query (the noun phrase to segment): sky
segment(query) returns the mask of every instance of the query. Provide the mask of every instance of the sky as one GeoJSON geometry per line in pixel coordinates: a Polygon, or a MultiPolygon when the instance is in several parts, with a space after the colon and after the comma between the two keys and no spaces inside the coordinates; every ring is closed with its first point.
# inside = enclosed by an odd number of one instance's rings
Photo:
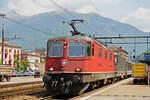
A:
{"type": "Polygon", "coordinates": [[[102,16],[114,19],[115,20],[125,23],[130,24],[145,32],[150,32],[150,0],[0,0],[0,13],[11,14],[11,13],[15,13],[19,15],[27,16],[31,16],[37,14],[48,12],[60,11],[64,11],[61,9],[60,8],[62,7],[70,11],[82,13],[97,13],[102,16]],[[56,6],[57,3],[61,7],[56,6]],[[53,3],[55,2],[56,4],[53,3]]]}

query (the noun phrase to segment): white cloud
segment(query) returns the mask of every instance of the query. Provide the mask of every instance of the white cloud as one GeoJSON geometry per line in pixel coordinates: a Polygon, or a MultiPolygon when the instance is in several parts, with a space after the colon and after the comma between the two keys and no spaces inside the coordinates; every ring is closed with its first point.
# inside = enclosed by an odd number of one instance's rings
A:
{"type": "MultiPolygon", "coordinates": [[[[102,4],[116,4],[116,3],[119,3],[121,0],[93,0],[94,1],[98,3],[102,3],[102,4]]],[[[91,0],[92,1],[92,0],[91,0]]]]}
{"type": "Polygon", "coordinates": [[[14,11],[19,14],[22,15],[28,16],[32,16],[32,15],[41,13],[45,12],[49,12],[55,10],[62,10],[62,11],[64,10],[55,5],[52,1],[56,2],[59,5],[64,8],[69,9],[67,10],[77,11],[82,13],[83,11],[83,13],[88,12],[86,13],[91,12],[96,12],[92,6],[91,2],[92,3],[97,7],[100,7],[100,5],[106,5],[115,4],[119,2],[120,1],[122,0],[8,0],[7,9],[9,9],[8,13],[10,11],[14,11]]]}
{"type": "MultiPolygon", "coordinates": [[[[74,6],[79,7],[80,5],[80,7],[89,5],[90,2],[92,2],[96,5],[99,4],[97,5],[102,4],[100,5],[109,4],[115,4],[121,1],[122,0],[53,0],[54,1],[61,5],[68,7],[66,6],[72,6],[73,7],[74,6]]],[[[50,0],[50,1],[51,1],[51,0],[50,0]]]]}
{"type": "Polygon", "coordinates": [[[13,1],[9,1],[7,7],[8,5],[8,8],[11,12],[11,10],[16,12],[21,15],[30,16],[34,15],[35,14],[39,14],[40,13],[53,11],[52,7],[51,9],[51,5],[52,4],[48,3],[50,1],[45,0],[45,2],[39,1],[41,0],[11,0],[13,1]],[[48,6],[49,4],[49,8],[48,6]],[[47,4],[46,2],[47,1],[47,4]]]}
{"type": "Polygon", "coordinates": [[[144,31],[149,31],[150,33],[150,9],[145,8],[141,7],[138,7],[135,12],[132,13],[125,17],[126,18],[121,19],[122,22],[125,22],[135,26],[140,29],[144,31]]]}
{"type": "Polygon", "coordinates": [[[90,6],[85,6],[80,8],[76,10],[76,12],[83,13],[90,13],[94,12],[97,13],[97,12],[94,8],[93,6],[89,5],[90,6]]]}

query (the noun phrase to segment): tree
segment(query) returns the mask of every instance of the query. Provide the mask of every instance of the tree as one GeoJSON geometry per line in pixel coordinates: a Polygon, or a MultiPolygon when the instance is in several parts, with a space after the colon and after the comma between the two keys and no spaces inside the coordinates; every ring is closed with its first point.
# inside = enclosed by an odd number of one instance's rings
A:
{"type": "Polygon", "coordinates": [[[2,60],[0,58],[0,64],[2,64],[2,60]]]}
{"type": "Polygon", "coordinates": [[[14,61],[15,64],[16,62],[16,66],[15,69],[18,70],[24,70],[24,68],[21,64],[20,59],[18,56],[14,61]]]}
{"type": "Polygon", "coordinates": [[[26,59],[22,62],[22,66],[24,66],[24,69],[27,69],[29,66],[30,65],[28,60],[26,59]]]}
{"type": "Polygon", "coordinates": [[[39,60],[37,59],[35,59],[35,63],[39,63],[39,60]]]}

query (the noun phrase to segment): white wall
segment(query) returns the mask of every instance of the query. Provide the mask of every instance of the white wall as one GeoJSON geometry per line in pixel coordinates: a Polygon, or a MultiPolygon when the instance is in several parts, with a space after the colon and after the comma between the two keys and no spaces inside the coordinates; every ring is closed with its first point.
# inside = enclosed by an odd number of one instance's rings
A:
{"type": "MultiPolygon", "coordinates": [[[[3,64],[9,64],[9,60],[11,57],[11,64],[13,67],[14,61],[15,59],[16,58],[18,57],[16,56],[15,55],[15,50],[17,55],[19,55],[20,58],[21,53],[21,49],[19,48],[5,47],[4,46],[4,51],[3,60],[3,64]],[[7,49],[7,55],[4,54],[6,54],[5,49],[7,49]],[[15,56],[15,57],[14,59],[14,55],[15,56]]],[[[0,51],[2,54],[1,48],[0,46],[0,51]]],[[[1,53],[0,55],[0,60],[1,58],[1,53]]]]}
{"type": "Polygon", "coordinates": [[[40,64],[40,57],[34,56],[30,56],[29,54],[28,58],[29,62],[33,63],[32,62],[34,63],[36,59],[37,59],[40,64]]]}

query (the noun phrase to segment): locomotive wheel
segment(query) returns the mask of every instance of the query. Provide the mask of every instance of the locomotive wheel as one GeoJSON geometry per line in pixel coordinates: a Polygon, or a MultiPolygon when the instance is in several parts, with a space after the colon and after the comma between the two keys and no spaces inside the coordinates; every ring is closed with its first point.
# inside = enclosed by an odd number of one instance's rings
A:
{"type": "Polygon", "coordinates": [[[90,84],[91,83],[85,83],[81,85],[81,89],[82,88],[78,94],[82,94],[83,93],[89,88],[90,84]]]}
{"type": "Polygon", "coordinates": [[[9,82],[11,80],[11,76],[6,76],[6,80],[9,82]]]}
{"type": "Polygon", "coordinates": [[[64,92],[66,93],[64,94],[69,94],[70,90],[70,88],[68,87],[66,87],[64,92]]]}
{"type": "Polygon", "coordinates": [[[50,92],[51,89],[49,85],[47,84],[45,84],[45,85],[47,92],[50,92]]]}

